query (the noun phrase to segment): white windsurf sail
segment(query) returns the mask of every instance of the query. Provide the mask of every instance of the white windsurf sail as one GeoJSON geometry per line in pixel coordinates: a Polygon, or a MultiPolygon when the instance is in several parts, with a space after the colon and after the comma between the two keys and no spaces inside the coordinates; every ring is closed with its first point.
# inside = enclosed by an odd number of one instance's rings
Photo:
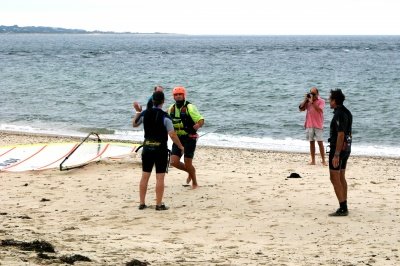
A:
{"type": "Polygon", "coordinates": [[[139,146],[139,144],[112,142],[101,142],[97,143],[89,142],[79,144],[77,143],[60,143],[38,144],[19,145],[0,147],[0,171],[16,172],[34,170],[42,170],[60,167],[61,161],[66,169],[72,168],[92,162],[101,160],[107,158],[117,158],[126,156],[133,153],[139,146]],[[64,159],[70,157],[66,160],[64,159]]]}

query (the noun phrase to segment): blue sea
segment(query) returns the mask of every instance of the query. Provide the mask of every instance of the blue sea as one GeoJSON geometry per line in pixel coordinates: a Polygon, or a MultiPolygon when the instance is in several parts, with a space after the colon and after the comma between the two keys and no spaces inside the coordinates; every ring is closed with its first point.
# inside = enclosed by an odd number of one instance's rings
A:
{"type": "MultiPolygon", "coordinates": [[[[298,110],[298,105],[312,86],[317,86],[323,99],[327,100],[330,89],[341,88],[346,96],[345,104],[354,114],[352,154],[391,157],[400,157],[400,36],[188,36],[184,35],[144,34],[0,34],[0,130],[79,136],[95,131],[105,138],[138,141],[143,140],[143,129],[131,127],[132,104],[135,100],[145,104],[156,84],[166,87],[167,101],[165,107],[172,103],[171,91],[174,86],[181,85],[188,89],[187,99],[196,105],[205,118],[206,124],[201,130],[198,145],[246,148],[280,151],[308,152],[308,143],[305,139],[304,125],[305,113],[298,110]]],[[[325,139],[327,140],[332,112],[327,101],[325,109],[325,139]]]]}

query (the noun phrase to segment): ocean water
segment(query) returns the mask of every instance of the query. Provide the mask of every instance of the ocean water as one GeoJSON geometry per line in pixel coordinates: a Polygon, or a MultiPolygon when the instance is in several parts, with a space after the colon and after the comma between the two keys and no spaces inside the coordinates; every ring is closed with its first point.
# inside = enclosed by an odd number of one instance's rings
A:
{"type": "MultiPolygon", "coordinates": [[[[400,36],[220,36],[148,35],[134,34],[130,35],[0,34],[0,130],[5,130],[83,136],[92,131],[98,132],[104,137],[116,139],[139,141],[143,139],[142,128],[131,128],[132,102],[136,100],[145,104],[155,84],[166,86],[166,107],[172,103],[171,91],[174,86],[183,85],[188,89],[188,100],[194,103],[205,117],[206,124],[201,130],[198,145],[252,148],[271,150],[308,152],[308,145],[303,128],[305,113],[297,111],[299,104],[310,87],[317,86],[323,99],[328,99],[330,89],[341,88],[346,96],[345,105],[353,112],[353,154],[362,155],[400,157],[400,36]]],[[[327,140],[332,112],[327,101],[325,109],[325,140],[327,140]]]]}

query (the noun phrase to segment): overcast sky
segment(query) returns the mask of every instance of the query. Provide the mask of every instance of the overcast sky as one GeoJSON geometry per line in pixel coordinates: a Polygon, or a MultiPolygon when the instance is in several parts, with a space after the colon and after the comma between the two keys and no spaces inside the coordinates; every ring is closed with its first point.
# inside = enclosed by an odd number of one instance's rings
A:
{"type": "Polygon", "coordinates": [[[0,25],[39,26],[47,26],[91,30],[124,32],[124,31],[145,33],[156,32],[193,34],[278,35],[315,35],[348,35],[400,35],[400,0],[241,0],[0,0],[0,25]]]}

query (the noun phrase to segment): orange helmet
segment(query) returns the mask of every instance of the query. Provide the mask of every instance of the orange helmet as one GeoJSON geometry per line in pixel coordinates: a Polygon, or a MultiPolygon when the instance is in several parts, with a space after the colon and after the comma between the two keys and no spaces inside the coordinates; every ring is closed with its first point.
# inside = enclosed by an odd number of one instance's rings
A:
{"type": "Polygon", "coordinates": [[[179,94],[183,94],[185,98],[186,96],[186,89],[182,86],[177,86],[179,87],[175,87],[173,90],[173,94],[172,92],[173,95],[179,94]]]}

